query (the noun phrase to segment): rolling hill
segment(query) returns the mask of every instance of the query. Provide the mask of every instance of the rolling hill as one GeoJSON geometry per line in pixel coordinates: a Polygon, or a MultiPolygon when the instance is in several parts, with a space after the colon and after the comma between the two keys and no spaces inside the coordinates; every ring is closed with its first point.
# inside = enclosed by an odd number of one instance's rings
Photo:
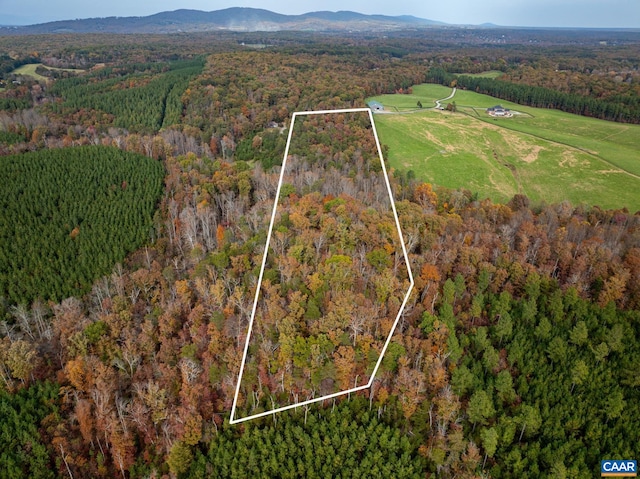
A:
{"type": "Polygon", "coordinates": [[[390,165],[400,170],[412,170],[418,179],[449,188],[464,188],[499,202],[506,202],[515,194],[524,194],[535,202],[559,203],[566,200],[575,205],[583,203],[608,208],[628,207],[633,212],[640,208],[637,192],[640,185],[640,166],[637,160],[640,127],[573,115],[555,110],[526,107],[469,91],[457,90],[451,100],[457,103],[457,114],[428,108],[436,99],[449,97],[451,89],[438,85],[414,85],[412,95],[384,95],[373,98],[383,104],[388,114],[376,114],[376,125],[382,142],[388,146],[390,165]],[[511,118],[494,119],[485,114],[485,109],[498,103],[518,113],[511,118]],[[418,101],[425,105],[425,110],[415,109],[418,101]]]}
{"type": "Polygon", "coordinates": [[[262,9],[233,7],[226,9],[207,12],[196,10],[183,9],[141,17],[111,17],[69,20],[17,27],[0,27],[0,35],[14,35],[60,33],[173,33],[219,31],[268,31],[291,30],[318,31],[352,31],[391,30],[442,25],[444,23],[408,16],[366,15],[349,11],[330,12],[326,11],[312,12],[299,15],[285,15],[262,9]]]}

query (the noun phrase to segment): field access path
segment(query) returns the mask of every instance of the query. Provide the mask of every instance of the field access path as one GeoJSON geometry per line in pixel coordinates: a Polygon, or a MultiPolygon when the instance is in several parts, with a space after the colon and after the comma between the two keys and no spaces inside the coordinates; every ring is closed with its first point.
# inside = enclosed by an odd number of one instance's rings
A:
{"type": "Polygon", "coordinates": [[[439,100],[435,100],[435,109],[437,109],[439,110],[443,108],[441,105],[441,102],[449,100],[453,98],[457,90],[456,87],[453,87],[452,89],[452,93],[447,97],[439,100]]]}
{"type": "Polygon", "coordinates": [[[404,111],[399,111],[397,107],[393,106],[396,111],[386,110],[381,110],[375,111],[376,114],[395,115],[401,115],[408,114],[430,110],[442,110],[445,108],[441,106],[441,102],[443,102],[452,99],[457,91],[456,87],[453,87],[450,95],[444,98],[437,100],[433,100],[435,106],[428,108],[418,108],[408,109],[404,111]]]}

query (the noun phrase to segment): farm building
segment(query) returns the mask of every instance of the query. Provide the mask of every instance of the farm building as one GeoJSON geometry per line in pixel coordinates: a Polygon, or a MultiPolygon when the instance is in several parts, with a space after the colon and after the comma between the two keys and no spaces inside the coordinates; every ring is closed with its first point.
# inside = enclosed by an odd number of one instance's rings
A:
{"type": "Polygon", "coordinates": [[[489,115],[498,117],[511,116],[511,113],[509,109],[507,109],[500,105],[495,105],[497,106],[491,107],[486,110],[489,115]]]}
{"type": "Polygon", "coordinates": [[[384,106],[380,103],[375,101],[371,101],[367,104],[370,109],[374,112],[384,111],[384,106]]]}

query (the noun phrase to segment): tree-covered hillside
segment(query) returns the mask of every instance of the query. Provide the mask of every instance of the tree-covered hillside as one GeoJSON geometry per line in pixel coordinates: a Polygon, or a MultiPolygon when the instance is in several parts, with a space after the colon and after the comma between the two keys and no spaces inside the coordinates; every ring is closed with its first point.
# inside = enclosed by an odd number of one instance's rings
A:
{"type": "Polygon", "coordinates": [[[13,304],[30,304],[36,298],[59,301],[67,297],[80,295],[89,290],[97,278],[110,272],[116,262],[121,262],[125,256],[152,238],[152,220],[161,192],[164,169],[160,163],[145,157],[113,148],[91,146],[48,150],[0,158],[0,182],[4,185],[0,192],[0,294],[13,304]]]}
{"type": "Polygon", "coordinates": [[[98,71],[97,74],[60,80],[48,91],[52,94],[58,96],[63,100],[52,107],[55,113],[61,114],[84,110],[93,111],[93,115],[99,118],[106,114],[114,126],[137,132],[154,132],[166,127],[178,124],[181,119],[183,106],[182,99],[190,79],[201,72],[203,65],[202,60],[195,60],[155,65],[139,65],[133,68],[134,73],[128,73],[117,70],[98,71]],[[143,71],[137,74],[136,70],[143,71]]]}
{"type": "Polygon", "coordinates": [[[391,477],[410,479],[424,478],[426,461],[417,453],[416,443],[401,433],[393,416],[379,417],[375,411],[371,411],[366,400],[358,397],[334,407],[318,410],[314,407],[309,410],[284,414],[275,421],[269,418],[255,424],[249,424],[243,432],[234,427],[226,426],[211,443],[207,451],[198,450],[189,468],[181,452],[190,449],[182,442],[175,443],[170,453],[169,465],[173,472],[187,472],[183,477],[194,478],[210,477],[225,478],[243,477],[270,478],[274,477],[293,478],[319,478],[326,477],[357,478],[366,477],[383,479],[391,477]]]}
{"type": "MultiPolygon", "coordinates": [[[[527,65],[544,70],[542,55],[565,66],[568,56],[579,61],[594,93],[603,83],[594,63],[624,78],[618,92],[633,95],[638,38],[620,34],[626,45],[603,49],[584,42],[584,32],[566,33],[562,49],[527,43],[531,32],[514,32],[519,45],[504,45],[495,31],[438,30],[428,40],[403,31],[385,38],[375,36],[315,37],[300,33],[122,39],[68,36],[11,40],[16,55],[26,57],[39,47],[49,63],[94,70],[68,81],[8,83],[0,98],[24,98],[29,107],[14,106],[0,112],[2,280],[8,299],[29,305],[5,308],[0,323],[0,411],[10,419],[0,423],[0,470],[14,476],[124,478],[373,476],[447,478],[581,478],[596,475],[600,459],[637,455],[640,354],[640,216],[625,209],[605,210],[596,205],[533,204],[521,193],[499,205],[462,188],[454,190],[416,181],[408,171],[390,171],[390,183],[416,284],[370,390],[231,427],[229,420],[291,116],[294,111],[363,106],[366,96],[403,92],[440,66],[447,73],[498,70],[515,78],[527,65]],[[203,70],[174,83],[186,88],[175,103],[173,125],[157,121],[149,85],[168,86],[174,72],[146,62],[194,58],[209,50],[203,70]],[[75,85],[86,93],[64,106],[75,85]]],[[[367,166],[372,144],[366,128],[354,121],[319,123],[316,131],[303,132],[295,154],[302,159],[288,175],[280,195],[288,210],[278,218],[265,284],[273,294],[264,305],[271,323],[259,338],[250,373],[254,384],[241,389],[243,414],[320,389],[359,381],[399,309],[390,272],[401,268],[403,260],[390,248],[392,219],[380,202],[379,170],[367,166]],[[369,313],[363,320],[348,314],[362,304],[369,313]],[[318,275],[303,275],[313,265],[318,275]]],[[[562,33],[542,33],[550,43],[562,33]]]]}

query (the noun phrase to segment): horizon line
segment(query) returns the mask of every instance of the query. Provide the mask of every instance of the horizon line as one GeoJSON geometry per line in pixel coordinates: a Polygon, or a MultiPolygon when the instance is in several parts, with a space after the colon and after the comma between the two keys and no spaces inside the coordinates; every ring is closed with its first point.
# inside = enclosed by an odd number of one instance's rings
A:
{"type": "Polygon", "coordinates": [[[499,24],[488,21],[477,23],[453,23],[421,17],[411,13],[392,15],[381,13],[364,13],[353,10],[314,10],[298,14],[283,13],[263,8],[234,6],[213,10],[205,10],[194,8],[179,8],[172,10],[164,10],[142,15],[121,15],[93,16],[72,18],[32,20],[19,20],[17,15],[7,15],[8,20],[0,20],[0,28],[20,28],[40,26],[55,23],[74,22],[90,20],[131,19],[141,19],[163,14],[185,11],[203,13],[214,13],[232,10],[251,10],[267,12],[287,17],[300,17],[320,13],[351,13],[369,17],[384,17],[398,19],[409,17],[433,23],[433,25],[423,25],[427,27],[453,27],[463,28],[474,27],[478,28],[531,29],[574,30],[625,31],[640,32],[640,27],[632,26],[571,26],[499,24]]]}

